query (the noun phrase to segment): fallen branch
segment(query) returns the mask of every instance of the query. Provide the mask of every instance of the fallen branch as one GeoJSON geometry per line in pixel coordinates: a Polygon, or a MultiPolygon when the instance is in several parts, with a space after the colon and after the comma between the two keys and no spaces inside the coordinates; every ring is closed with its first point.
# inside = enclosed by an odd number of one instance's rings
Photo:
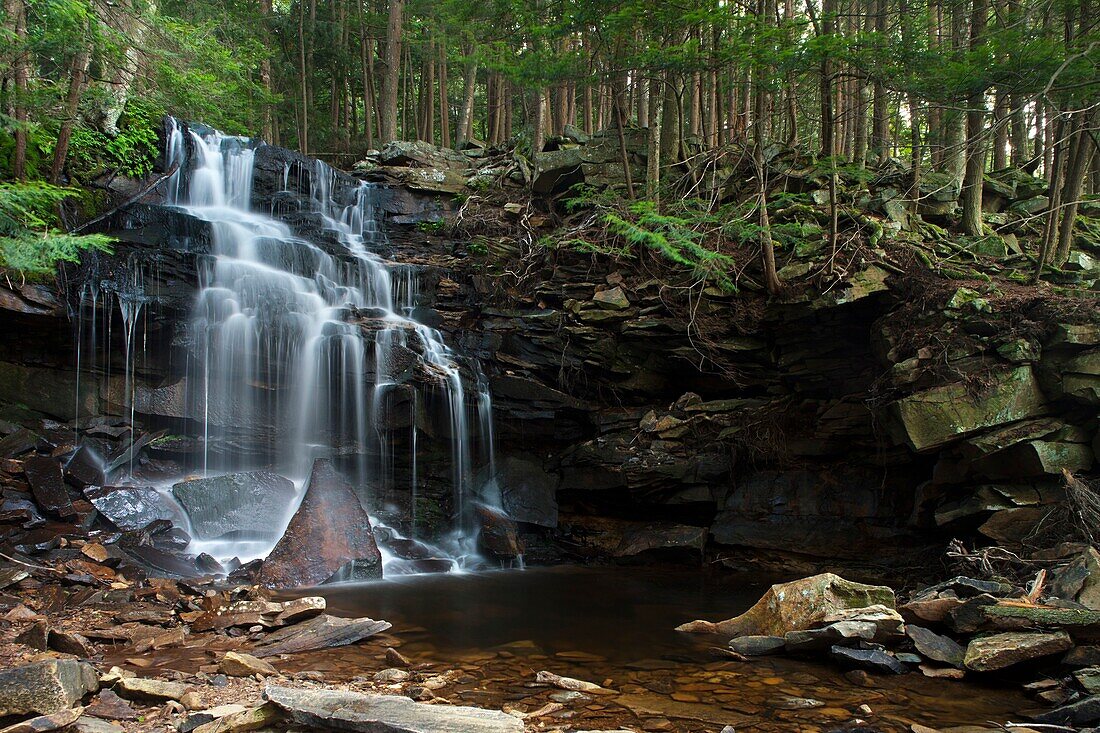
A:
{"type": "Polygon", "coordinates": [[[69,234],[75,234],[80,232],[87,228],[108,218],[120,210],[128,206],[142,198],[164,181],[173,175],[178,171],[179,167],[178,163],[171,166],[166,173],[165,173],[144,189],[121,204],[115,207],[103,214],[71,230],[69,234]]]}

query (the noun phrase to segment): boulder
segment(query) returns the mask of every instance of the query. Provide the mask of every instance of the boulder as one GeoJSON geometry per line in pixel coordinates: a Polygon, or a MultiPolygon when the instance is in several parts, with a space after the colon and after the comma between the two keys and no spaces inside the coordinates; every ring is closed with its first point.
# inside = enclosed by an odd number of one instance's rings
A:
{"type": "Polygon", "coordinates": [[[773,585],[759,602],[740,616],[720,622],[694,621],[678,627],[680,631],[721,634],[730,636],[759,635],[780,636],[789,631],[798,631],[819,627],[828,616],[842,610],[881,605],[889,609],[895,608],[894,592],[888,587],[861,584],[846,580],[832,573],[825,573],[782,584],[773,585]]]}
{"type": "Polygon", "coordinates": [[[284,718],[284,713],[279,707],[270,703],[254,708],[230,712],[194,728],[194,733],[244,733],[248,731],[263,730],[269,730],[284,718]]]}
{"type": "Polygon", "coordinates": [[[226,704],[192,713],[177,725],[177,733],[190,733],[199,727],[230,715],[247,712],[249,708],[239,704],[226,704]]]}
{"type": "Polygon", "coordinates": [[[980,394],[972,394],[966,385],[960,383],[931,388],[888,404],[888,414],[897,436],[914,450],[920,452],[936,449],[984,429],[1038,416],[1046,409],[1046,400],[1029,365],[1006,371],[989,374],[992,384],[980,394]]]}
{"type": "Polygon", "coordinates": [[[1041,657],[1064,652],[1072,646],[1069,635],[1062,631],[1049,633],[1011,632],[976,638],[971,640],[966,650],[964,663],[967,668],[977,671],[990,671],[1002,669],[1016,664],[1041,657]]]}
{"type": "Polygon", "coordinates": [[[193,534],[197,539],[216,539],[232,532],[244,537],[270,538],[284,520],[287,506],[293,502],[296,492],[293,483],[284,477],[265,471],[250,471],[177,483],[172,488],[172,494],[186,512],[190,520],[193,534]]]}
{"type": "Polygon", "coordinates": [[[469,167],[470,162],[467,157],[451,149],[438,147],[430,143],[422,141],[392,141],[384,145],[377,156],[378,163],[383,166],[396,167],[416,167],[446,169],[461,169],[469,167]]]}
{"type": "Polygon", "coordinates": [[[305,495],[282,537],[264,562],[260,574],[260,582],[269,587],[293,588],[321,584],[347,568],[354,580],[378,579],[382,577],[382,560],[373,533],[370,520],[348,482],[339,474],[329,460],[319,459],[314,464],[305,495]]]}
{"type": "Polygon", "coordinates": [[[47,715],[71,708],[87,694],[99,690],[98,676],[91,665],[71,659],[56,659],[0,671],[0,717],[19,715],[47,715]]]}
{"type": "Polygon", "coordinates": [[[865,607],[839,609],[825,616],[824,623],[829,624],[854,622],[872,624],[875,630],[874,637],[875,641],[883,641],[901,636],[904,632],[904,621],[900,613],[891,607],[877,604],[865,607]]]}
{"type": "Polygon", "coordinates": [[[478,503],[474,508],[479,525],[478,545],[484,552],[499,558],[513,558],[522,555],[524,551],[524,544],[518,533],[516,523],[501,510],[478,503]]]}
{"type": "Polygon", "coordinates": [[[582,172],[582,157],[581,148],[572,147],[551,151],[540,152],[535,157],[536,172],[532,185],[532,193],[543,195],[566,190],[571,186],[584,180],[582,172]]]}
{"type": "Polygon", "coordinates": [[[140,530],[159,520],[166,520],[178,525],[183,518],[178,508],[162,493],[151,487],[130,486],[108,487],[90,486],[84,490],[85,496],[101,514],[122,531],[135,531],[140,530]]]}
{"type": "Polygon", "coordinates": [[[834,623],[821,628],[790,631],[784,635],[785,648],[789,652],[796,653],[820,651],[835,646],[844,646],[857,645],[861,642],[874,640],[877,629],[873,623],[852,621],[834,623]]]}
{"type": "Polygon", "coordinates": [[[419,703],[402,696],[369,694],[335,690],[299,689],[270,686],[263,693],[267,699],[284,711],[287,717],[298,725],[313,728],[376,733],[451,733],[455,731],[466,733],[524,733],[524,724],[520,719],[502,712],[455,705],[431,705],[419,703]]]}
{"type": "Polygon", "coordinates": [[[228,676],[237,677],[248,677],[256,674],[267,676],[277,674],[277,670],[268,662],[246,653],[228,651],[223,657],[220,663],[221,671],[228,676]]]}

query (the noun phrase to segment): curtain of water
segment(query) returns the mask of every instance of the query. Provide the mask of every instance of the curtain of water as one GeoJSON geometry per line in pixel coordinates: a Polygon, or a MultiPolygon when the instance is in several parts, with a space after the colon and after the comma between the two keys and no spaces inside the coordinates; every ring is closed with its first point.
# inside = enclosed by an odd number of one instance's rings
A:
{"type": "MultiPolygon", "coordinates": [[[[480,439],[482,460],[492,462],[491,400],[480,370],[475,370],[477,399],[468,401],[458,358],[439,332],[412,318],[419,298],[416,268],[385,261],[376,251],[386,240],[377,220],[374,186],[362,182],[353,192],[341,187],[336,172],[319,160],[308,173],[311,212],[342,248],[336,255],[292,233],[286,223],[250,208],[255,147],[251,141],[214,132],[200,134],[173,122],[169,130],[166,156],[180,170],[169,180],[169,199],[197,218],[210,222],[212,250],[200,273],[200,288],[192,323],[196,357],[189,368],[188,395],[193,414],[202,415],[203,447],[200,470],[207,475],[264,466],[302,482],[316,456],[338,454],[359,456],[362,482],[392,480],[394,439],[385,415],[406,380],[406,354],[411,350],[420,362],[418,369],[434,376],[447,404],[458,545],[472,539],[473,444],[480,439]],[[363,460],[369,454],[380,455],[383,465],[369,468],[363,460]],[[368,313],[369,329],[358,322],[368,313]]],[[[415,397],[411,447],[414,507],[417,490],[415,414],[422,402],[415,397]]],[[[284,190],[290,178],[289,164],[283,171],[284,190]]]]}

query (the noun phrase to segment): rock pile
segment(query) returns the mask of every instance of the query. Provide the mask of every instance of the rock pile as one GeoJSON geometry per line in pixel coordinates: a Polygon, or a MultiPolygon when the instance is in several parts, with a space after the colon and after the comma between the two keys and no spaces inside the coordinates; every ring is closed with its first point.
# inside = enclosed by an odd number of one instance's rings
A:
{"type": "Polygon", "coordinates": [[[678,627],[680,631],[720,634],[731,638],[727,646],[741,659],[783,653],[825,656],[857,675],[920,672],[928,677],[952,679],[1011,671],[1014,679],[1027,678],[1024,688],[1050,709],[1032,715],[1037,723],[1074,726],[1100,725],[1100,606],[1093,594],[1100,577],[1081,571],[1093,565],[1100,555],[1093,547],[1065,546],[1047,560],[1056,560],[1049,584],[1047,570],[1042,570],[1028,590],[1006,582],[958,576],[911,594],[906,602],[897,605],[891,588],[850,582],[830,573],[773,586],[758,603],[740,616],[720,622],[695,621],[678,627]]]}

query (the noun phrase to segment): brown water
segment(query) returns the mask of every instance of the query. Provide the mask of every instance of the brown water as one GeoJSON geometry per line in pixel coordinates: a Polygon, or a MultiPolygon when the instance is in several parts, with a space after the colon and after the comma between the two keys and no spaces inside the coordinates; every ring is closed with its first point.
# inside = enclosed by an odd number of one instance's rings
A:
{"type": "Polygon", "coordinates": [[[566,703],[562,709],[528,719],[529,729],[613,729],[621,726],[637,730],[718,731],[728,723],[740,731],[829,731],[863,724],[869,730],[908,731],[912,723],[941,727],[1021,721],[1019,712],[1034,705],[1016,691],[981,679],[958,681],[928,679],[918,672],[902,676],[871,676],[873,687],[856,686],[828,661],[771,657],[741,663],[720,658],[721,640],[677,633],[673,627],[694,617],[716,620],[738,614],[758,599],[765,585],[690,569],[615,568],[591,569],[561,567],[458,575],[436,575],[321,589],[334,613],[385,619],[393,623],[392,638],[352,647],[296,656],[280,666],[289,671],[318,670],[334,682],[366,677],[385,667],[384,644],[394,643],[417,664],[424,664],[420,676],[445,675],[446,684],[435,692],[452,701],[531,713],[550,703],[554,689],[533,684],[539,669],[603,684],[619,693],[566,703]]]}

